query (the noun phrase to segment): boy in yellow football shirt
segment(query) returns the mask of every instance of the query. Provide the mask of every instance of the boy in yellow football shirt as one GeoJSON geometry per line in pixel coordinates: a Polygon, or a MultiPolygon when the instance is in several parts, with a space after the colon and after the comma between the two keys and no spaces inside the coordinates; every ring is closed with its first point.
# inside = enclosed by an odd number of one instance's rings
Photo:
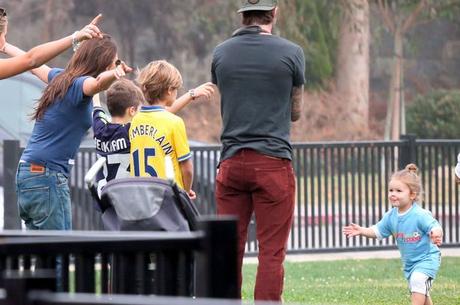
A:
{"type": "MultiPolygon", "coordinates": [[[[130,156],[130,170],[132,176],[150,176],[166,178],[165,167],[165,157],[170,156],[173,162],[176,183],[187,192],[191,199],[196,199],[196,194],[191,188],[193,180],[193,166],[184,123],[180,117],[167,111],[166,108],[170,107],[176,99],[178,90],[182,85],[182,78],[180,72],[172,65],[166,61],[160,60],[150,63],[140,71],[137,81],[144,95],[148,106],[143,106],[132,120],[129,132],[129,139],[131,143],[130,156]]],[[[194,99],[198,96],[205,96],[209,98],[213,91],[212,85],[200,87],[200,92],[189,91],[190,98],[194,99]]]]}

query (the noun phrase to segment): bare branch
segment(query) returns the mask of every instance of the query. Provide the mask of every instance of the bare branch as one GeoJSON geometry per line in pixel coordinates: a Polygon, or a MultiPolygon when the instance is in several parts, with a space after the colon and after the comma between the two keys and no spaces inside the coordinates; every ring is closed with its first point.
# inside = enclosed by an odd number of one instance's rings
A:
{"type": "Polygon", "coordinates": [[[394,33],[396,29],[396,25],[393,17],[390,12],[390,9],[388,8],[388,4],[386,0],[378,0],[378,7],[383,19],[383,21],[387,28],[391,33],[394,33]]]}
{"type": "Polygon", "coordinates": [[[412,27],[415,23],[418,17],[426,6],[428,5],[427,0],[420,0],[420,1],[416,8],[405,21],[402,27],[402,33],[404,33],[412,27]]]}

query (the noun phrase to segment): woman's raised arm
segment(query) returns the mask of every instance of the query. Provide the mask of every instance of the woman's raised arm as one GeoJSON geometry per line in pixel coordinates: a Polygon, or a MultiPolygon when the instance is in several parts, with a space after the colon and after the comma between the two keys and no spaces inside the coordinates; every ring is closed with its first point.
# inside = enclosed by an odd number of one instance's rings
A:
{"type": "Polygon", "coordinates": [[[15,57],[4,59],[0,59],[0,79],[7,78],[38,67],[45,63],[79,42],[89,39],[103,37],[97,25],[102,16],[100,14],[94,18],[92,22],[79,31],[78,31],[73,34],[55,41],[49,42],[35,47],[24,54],[15,57]]]}

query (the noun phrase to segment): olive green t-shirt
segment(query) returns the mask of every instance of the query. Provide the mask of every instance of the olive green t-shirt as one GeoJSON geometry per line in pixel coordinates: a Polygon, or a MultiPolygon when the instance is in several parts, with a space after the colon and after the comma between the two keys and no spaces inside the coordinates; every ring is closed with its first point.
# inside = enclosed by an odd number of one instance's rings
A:
{"type": "Polygon", "coordinates": [[[305,82],[305,64],[304,53],[301,47],[287,40],[274,35],[265,35],[261,33],[259,27],[247,27],[239,31],[232,37],[216,47],[214,51],[212,65],[212,80],[219,88],[221,95],[221,113],[223,124],[221,138],[222,146],[221,161],[233,156],[239,149],[250,148],[264,154],[277,157],[291,159],[292,149],[290,143],[291,111],[291,94],[293,87],[301,87],[305,82]]]}

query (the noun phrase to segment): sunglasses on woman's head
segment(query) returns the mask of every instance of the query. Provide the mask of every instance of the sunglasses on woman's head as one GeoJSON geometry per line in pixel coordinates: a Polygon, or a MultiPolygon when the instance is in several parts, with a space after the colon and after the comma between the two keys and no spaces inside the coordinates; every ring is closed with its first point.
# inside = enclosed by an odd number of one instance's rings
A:
{"type": "Polygon", "coordinates": [[[6,9],[2,8],[0,8],[0,17],[4,17],[8,15],[7,14],[6,9]]]}

